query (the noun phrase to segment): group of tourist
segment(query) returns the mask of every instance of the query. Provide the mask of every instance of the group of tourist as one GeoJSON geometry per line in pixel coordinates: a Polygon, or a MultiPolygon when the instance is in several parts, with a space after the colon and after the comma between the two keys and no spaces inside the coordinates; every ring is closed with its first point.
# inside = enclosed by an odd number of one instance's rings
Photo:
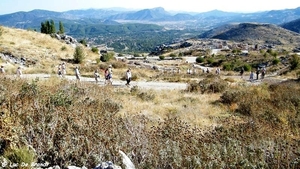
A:
{"type": "MultiPolygon", "coordinates": [[[[112,85],[112,80],[113,74],[112,65],[109,65],[104,71],[104,85],[112,85]]],[[[125,86],[129,86],[132,78],[131,69],[132,68],[128,68],[125,74],[126,82],[125,86]]],[[[98,83],[100,79],[100,75],[98,70],[95,70],[94,73],[94,78],[96,83],[98,83]]],[[[75,76],[78,81],[80,81],[80,72],[78,66],[76,66],[75,69],[75,76]]]]}
{"type": "Polygon", "coordinates": [[[66,64],[64,61],[63,63],[58,65],[58,72],[57,72],[60,77],[65,77],[66,73],[66,64]]]}
{"type": "MultiPolygon", "coordinates": [[[[19,77],[23,76],[22,75],[22,71],[20,66],[19,66],[16,71],[16,75],[19,77]]],[[[3,65],[1,65],[0,70],[0,74],[5,74],[6,72],[3,65]]]]}
{"type": "MultiPolygon", "coordinates": [[[[264,79],[266,73],[266,69],[264,66],[263,68],[259,69],[261,68],[257,68],[256,73],[256,80],[260,79],[259,78],[259,74],[261,74],[261,79],[264,79]]],[[[254,81],[254,73],[252,70],[250,73],[250,78],[249,79],[251,82],[254,81]]]]}

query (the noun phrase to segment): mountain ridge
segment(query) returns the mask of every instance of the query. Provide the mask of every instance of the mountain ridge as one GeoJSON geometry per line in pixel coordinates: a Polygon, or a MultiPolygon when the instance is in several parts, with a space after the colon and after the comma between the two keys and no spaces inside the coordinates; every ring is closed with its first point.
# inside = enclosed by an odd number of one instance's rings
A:
{"type": "Polygon", "coordinates": [[[282,24],[300,18],[300,7],[292,9],[278,10],[265,11],[261,12],[249,13],[226,12],[219,10],[215,10],[204,12],[194,13],[184,12],[172,13],[167,11],[161,7],[156,8],[137,10],[126,11],[122,10],[118,11],[113,9],[95,9],[75,10],[71,10],[62,12],[58,12],[45,10],[40,10],[36,9],[28,12],[17,12],[9,14],[0,15],[0,24],[5,26],[21,28],[28,28],[40,25],[40,22],[47,19],[64,20],[68,20],[68,22],[75,21],[79,23],[83,19],[108,20],[127,20],[132,22],[136,21],[153,22],[163,22],[176,21],[185,22],[194,21],[196,25],[204,25],[208,24],[212,27],[219,26],[220,24],[224,24],[234,22],[254,22],[278,24],[282,24]],[[23,22],[25,18],[27,22],[23,22]]]}

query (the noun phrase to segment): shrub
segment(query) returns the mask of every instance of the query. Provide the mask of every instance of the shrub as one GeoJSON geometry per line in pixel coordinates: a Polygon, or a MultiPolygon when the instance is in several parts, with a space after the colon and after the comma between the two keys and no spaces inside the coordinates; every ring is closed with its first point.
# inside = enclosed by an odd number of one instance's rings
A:
{"type": "Polygon", "coordinates": [[[91,50],[93,53],[98,53],[99,51],[100,50],[96,47],[92,47],[91,50]]]}
{"type": "Polygon", "coordinates": [[[200,56],[196,58],[196,62],[199,63],[203,63],[205,59],[202,57],[200,56]]]}
{"type": "Polygon", "coordinates": [[[113,59],[114,57],[114,52],[107,52],[109,53],[105,53],[101,55],[100,60],[103,62],[107,62],[113,59]]]}
{"type": "Polygon", "coordinates": [[[66,46],[62,46],[61,49],[61,51],[66,51],[67,50],[66,46]]]}
{"type": "Polygon", "coordinates": [[[247,64],[246,63],[243,67],[245,71],[250,71],[252,69],[251,65],[247,64]]]}
{"type": "Polygon", "coordinates": [[[213,58],[209,58],[206,60],[208,64],[210,64],[214,63],[214,59],[213,58]]]}
{"type": "Polygon", "coordinates": [[[190,83],[187,89],[187,91],[192,92],[197,92],[201,91],[201,93],[217,93],[225,91],[226,87],[227,89],[228,84],[226,81],[217,76],[211,75],[208,77],[202,80],[198,83],[194,82],[194,81],[190,83]]]}
{"type": "Polygon", "coordinates": [[[300,67],[300,59],[297,55],[293,55],[291,61],[290,62],[292,71],[293,70],[294,70],[300,67]]]}
{"type": "Polygon", "coordinates": [[[121,68],[126,68],[127,66],[128,65],[124,62],[116,61],[118,62],[113,62],[112,65],[113,68],[118,68],[116,69],[121,68]]]}
{"type": "Polygon", "coordinates": [[[223,63],[223,68],[221,69],[228,71],[230,71],[234,69],[234,65],[230,63],[225,63],[224,65],[223,63]]]}
{"type": "Polygon", "coordinates": [[[200,87],[199,83],[195,82],[197,81],[192,81],[194,82],[190,82],[188,85],[187,90],[189,92],[199,92],[200,91],[200,87]]]}
{"type": "Polygon", "coordinates": [[[222,92],[226,90],[228,86],[228,83],[224,80],[222,79],[218,76],[212,76],[214,77],[204,79],[199,82],[200,89],[202,93],[218,93],[222,92]]]}
{"type": "Polygon", "coordinates": [[[74,59],[74,63],[78,63],[76,64],[81,63],[82,63],[84,59],[85,56],[83,55],[85,55],[82,47],[78,46],[75,48],[74,56],[73,54],[74,59]]]}
{"type": "Polygon", "coordinates": [[[87,46],[87,43],[85,39],[83,39],[78,42],[85,46],[87,46]]]}
{"type": "Polygon", "coordinates": [[[140,57],[140,54],[136,53],[134,53],[133,56],[136,57],[140,57]]]}
{"type": "Polygon", "coordinates": [[[273,59],[272,63],[273,65],[277,65],[280,61],[278,58],[274,58],[276,59],[273,59]]]}
{"type": "Polygon", "coordinates": [[[177,55],[173,53],[172,52],[169,56],[173,58],[177,57],[177,55]]]}
{"type": "Polygon", "coordinates": [[[35,162],[35,156],[36,156],[33,150],[28,148],[29,147],[24,146],[20,148],[14,148],[10,150],[9,149],[5,151],[4,156],[5,157],[12,163],[16,164],[20,167],[19,168],[24,168],[20,165],[24,164],[28,166],[27,167],[23,167],[30,169],[31,168],[31,164],[35,162]]]}
{"type": "Polygon", "coordinates": [[[149,92],[140,92],[137,96],[144,101],[151,101],[155,99],[155,95],[153,93],[149,92]]]}
{"type": "Polygon", "coordinates": [[[165,58],[165,56],[161,55],[159,57],[160,60],[164,60],[165,58]]]}

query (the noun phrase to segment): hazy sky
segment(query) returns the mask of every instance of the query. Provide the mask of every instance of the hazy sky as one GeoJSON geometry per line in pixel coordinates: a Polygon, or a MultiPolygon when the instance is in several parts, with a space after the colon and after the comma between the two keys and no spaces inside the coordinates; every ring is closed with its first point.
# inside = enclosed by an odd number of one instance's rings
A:
{"type": "Polygon", "coordinates": [[[0,0],[0,14],[5,14],[12,13],[20,11],[30,11],[34,9],[41,9],[60,12],[75,9],[86,9],[93,8],[97,9],[104,8],[119,7],[133,9],[144,9],[149,8],[162,7],[168,11],[179,11],[200,12],[204,12],[216,9],[224,11],[235,12],[253,12],[269,10],[287,9],[291,9],[295,8],[300,7],[300,0],[249,0],[245,1],[241,0],[178,0],[0,0]]]}

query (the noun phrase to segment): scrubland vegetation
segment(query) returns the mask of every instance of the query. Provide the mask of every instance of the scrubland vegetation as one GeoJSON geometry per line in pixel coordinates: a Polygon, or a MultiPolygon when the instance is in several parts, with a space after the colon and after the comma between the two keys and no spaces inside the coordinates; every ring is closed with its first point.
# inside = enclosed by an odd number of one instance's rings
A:
{"type": "MultiPolygon", "coordinates": [[[[267,83],[267,79],[263,80],[261,84],[250,85],[240,78],[234,78],[230,76],[238,73],[233,70],[248,66],[255,67],[260,62],[245,65],[248,59],[257,57],[263,61],[269,62],[278,57],[267,53],[265,58],[262,52],[243,59],[234,56],[233,62],[224,55],[207,57],[200,59],[204,64],[223,63],[229,67],[229,71],[222,70],[221,77],[211,74],[173,74],[143,69],[134,72],[133,80],[141,80],[179,82],[186,82],[189,86],[184,90],[143,90],[135,86],[128,88],[108,86],[102,86],[90,83],[69,81],[52,76],[48,79],[36,79],[32,80],[5,76],[0,76],[0,165],[6,161],[10,164],[29,164],[34,163],[54,165],[65,167],[69,165],[84,166],[92,168],[101,162],[109,160],[118,165],[122,165],[118,150],[125,151],[138,169],[158,168],[300,168],[300,89],[299,80],[286,80],[280,83],[267,83]]],[[[37,61],[35,65],[26,69],[26,73],[56,73],[56,66],[63,61],[69,61],[73,56],[75,49],[49,37],[35,32],[1,28],[1,37],[0,52],[5,53],[9,52],[15,56],[30,58],[37,61]]],[[[86,57],[78,59],[82,76],[91,76],[94,69],[103,69],[110,63],[114,68],[114,77],[122,80],[127,66],[124,62],[112,61],[108,63],[100,62],[100,58],[94,53],[83,48],[86,57]],[[98,63],[91,63],[97,59],[98,63]]],[[[287,69],[286,76],[299,78],[299,57],[294,55],[285,62],[287,69]]],[[[274,70],[286,66],[282,63],[274,61],[274,70]]],[[[190,65],[182,62],[181,67],[184,72],[190,65]]],[[[8,74],[13,74],[13,68],[6,67],[8,74]]],[[[68,69],[72,70],[73,63],[69,62],[68,69]]],[[[20,165],[14,168],[31,168],[20,165]]]]}
{"type": "Polygon", "coordinates": [[[272,168],[300,168],[299,152],[300,102],[300,92],[299,81],[293,81],[270,85],[266,84],[258,86],[246,86],[242,85],[230,86],[224,80],[212,77],[202,81],[190,83],[186,91],[165,91],[143,90],[136,87],[131,88],[114,88],[110,86],[100,86],[92,84],[71,82],[55,78],[47,80],[40,80],[36,79],[31,81],[1,77],[1,83],[0,87],[1,95],[0,101],[1,109],[0,125],[1,161],[4,157],[12,163],[29,162],[45,163],[49,161],[49,166],[56,165],[65,166],[70,165],[94,167],[100,162],[110,160],[117,164],[121,165],[121,158],[118,154],[119,149],[127,153],[137,168],[272,168]],[[197,87],[192,87],[195,83],[197,87]]]}

